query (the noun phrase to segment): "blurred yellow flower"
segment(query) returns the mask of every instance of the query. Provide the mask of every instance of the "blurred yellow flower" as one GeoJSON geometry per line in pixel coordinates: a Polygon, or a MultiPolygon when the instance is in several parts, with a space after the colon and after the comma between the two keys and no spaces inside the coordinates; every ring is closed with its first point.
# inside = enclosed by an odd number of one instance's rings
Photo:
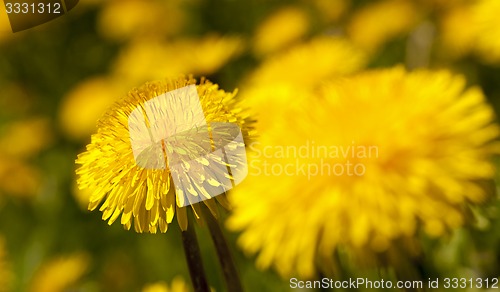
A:
{"type": "Polygon", "coordinates": [[[20,159],[10,157],[0,153],[0,192],[17,197],[31,197],[37,194],[37,192],[40,186],[41,179],[41,175],[38,169],[30,165],[26,162],[20,159]]]}
{"type": "Polygon", "coordinates": [[[150,284],[143,288],[142,292],[187,292],[191,291],[188,287],[188,286],[185,282],[181,277],[175,277],[172,282],[170,286],[170,288],[166,283],[162,282],[158,282],[153,284],[150,284]]]}
{"type": "Polygon", "coordinates": [[[32,279],[30,285],[30,291],[37,292],[61,292],[68,291],[78,284],[78,283],[87,272],[89,267],[90,261],[89,257],[85,254],[80,253],[67,256],[62,256],[51,260],[43,264],[35,274],[32,279]]]}
{"type": "Polygon", "coordinates": [[[119,86],[118,83],[107,77],[95,77],[82,82],[72,89],[64,98],[60,107],[59,114],[59,120],[60,126],[64,133],[69,137],[76,140],[81,140],[85,139],[96,130],[96,121],[103,113],[118,97],[122,95],[122,86],[119,86]]]}
{"type": "Polygon", "coordinates": [[[497,14],[500,10],[500,2],[495,0],[479,0],[455,8],[449,11],[441,20],[441,39],[443,43],[445,53],[454,57],[459,57],[471,52],[477,54],[485,61],[489,63],[498,63],[500,59],[500,21],[497,14]]]}
{"type": "Polygon", "coordinates": [[[171,35],[177,33],[182,27],[185,21],[185,16],[181,6],[182,1],[163,1],[153,0],[149,1],[133,0],[116,0],[114,1],[107,1],[99,16],[98,23],[99,31],[105,36],[111,39],[121,41],[129,39],[138,36],[144,37],[146,35],[171,35]]]}
{"type": "Polygon", "coordinates": [[[0,153],[5,155],[23,158],[31,157],[48,146],[51,142],[53,138],[53,135],[50,124],[47,118],[41,117],[33,117],[26,120],[23,120],[7,124],[0,128],[0,153]]]}
{"type": "Polygon", "coordinates": [[[253,72],[250,76],[248,82],[250,86],[256,85],[260,86],[282,84],[290,84],[296,87],[308,87],[318,85],[323,79],[344,75],[354,72],[363,67],[366,61],[365,54],[358,49],[345,39],[323,36],[314,39],[307,43],[292,48],[288,51],[278,55],[268,58],[257,68],[253,72]]]}
{"type": "Polygon", "coordinates": [[[0,127],[0,192],[13,196],[27,198],[35,196],[40,186],[41,178],[41,173],[37,168],[30,164],[29,159],[34,157],[51,144],[53,139],[53,133],[48,119],[44,117],[32,117],[28,119],[7,123],[0,127]]]}
{"type": "Polygon", "coordinates": [[[129,83],[141,83],[149,80],[162,78],[165,76],[171,77],[188,72],[199,75],[206,75],[213,74],[234,57],[238,56],[242,52],[244,45],[242,39],[238,37],[223,37],[215,35],[207,35],[198,39],[179,39],[172,42],[165,42],[152,39],[136,39],[127,47],[123,50],[115,61],[113,74],[119,79],[129,83]]]}
{"type": "Polygon", "coordinates": [[[7,261],[7,254],[5,248],[5,244],[3,238],[0,237],[0,292],[7,292],[11,291],[11,287],[13,278],[14,276],[10,270],[10,266],[7,261]]]}
{"type": "Polygon", "coordinates": [[[473,23],[473,16],[469,10],[464,5],[451,10],[441,19],[441,39],[445,47],[443,49],[445,50],[444,54],[453,57],[460,57],[470,52],[474,46],[474,40],[476,32],[476,28],[470,23],[473,23]]]}
{"type": "Polygon", "coordinates": [[[208,34],[198,39],[194,38],[179,39],[172,43],[172,47],[176,54],[169,57],[173,58],[177,57],[187,65],[189,70],[183,72],[192,72],[192,74],[201,75],[205,75],[212,74],[218,71],[222,66],[226,64],[232,59],[240,55],[243,51],[245,47],[244,41],[241,37],[235,36],[219,36],[215,34],[208,34]]]}
{"type": "Polygon", "coordinates": [[[462,5],[463,4],[470,3],[477,0],[424,0],[417,0],[416,2],[424,6],[433,10],[434,11],[438,11],[442,9],[449,9],[453,7],[462,5]]]}
{"type": "Polygon", "coordinates": [[[240,99],[244,102],[245,106],[252,109],[252,112],[256,113],[254,117],[258,122],[256,125],[256,131],[259,133],[272,128],[277,130],[288,129],[290,121],[290,112],[293,110],[300,110],[303,103],[314,99],[315,97],[308,88],[297,87],[293,84],[279,83],[274,84],[268,84],[248,86],[239,94],[240,99]],[[272,114],[268,114],[270,109],[272,109],[272,114]]]}
{"type": "MultiPolygon", "coordinates": [[[[79,155],[76,163],[81,165],[77,171],[79,188],[83,189],[88,188],[92,193],[90,200],[89,209],[94,210],[103,202],[99,210],[103,212],[103,220],[107,220],[110,225],[122,214],[121,222],[126,229],[130,229],[133,221],[136,232],[144,232],[157,233],[158,226],[161,232],[167,232],[168,225],[172,222],[175,212],[177,212],[177,220],[182,230],[187,230],[187,210],[184,206],[184,197],[175,193],[172,181],[172,173],[171,169],[147,168],[138,165],[133,152],[129,130],[129,117],[134,109],[139,106],[144,107],[145,102],[163,93],[196,84],[196,80],[191,77],[187,78],[181,77],[160,82],[151,82],[131,91],[125,98],[120,100],[99,120],[97,133],[92,136],[91,142],[87,147],[87,151],[79,155]]],[[[228,93],[218,88],[219,86],[203,79],[196,87],[207,123],[220,122],[229,122],[237,124],[245,136],[251,130],[241,111],[235,104],[235,93],[228,93]]],[[[202,202],[216,215],[216,201],[226,207],[225,195],[218,195],[215,201],[210,199],[202,202]]],[[[203,183],[196,185],[197,189],[191,191],[210,196],[205,189],[203,183]]],[[[191,205],[197,217],[199,213],[197,204],[191,205]]],[[[191,149],[183,148],[185,152],[189,155],[191,149]]],[[[186,163],[185,167],[195,167],[190,163],[186,163]]],[[[182,147],[192,145],[186,142],[182,147]]]]}
{"type": "Polygon", "coordinates": [[[412,1],[400,0],[383,0],[368,4],[353,14],[347,26],[347,33],[354,43],[371,52],[375,51],[386,42],[394,38],[409,32],[417,23],[420,13],[415,5],[412,4],[412,1]]]}
{"type": "Polygon", "coordinates": [[[319,14],[323,17],[326,22],[335,22],[339,20],[344,14],[348,9],[350,5],[350,0],[304,0],[304,2],[311,3],[317,10],[319,14]]]}
{"type": "Polygon", "coordinates": [[[490,158],[494,152],[498,152],[498,145],[490,142],[499,136],[499,127],[493,123],[494,114],[479,88],[465,89],[465,80],[446,71],[416,71],[408,74],[403,68],[398,68],[369,72],[325,84],[316,94],[316,99],[306,99],[289,110],[288,130],[271,127],[259,132],[259,142],[250,146],[248,178],[230,193],[230,202],[234,208],[227,224],[232,230],[243,230],[239,243],[246,252],[259,254],[256,262],[260,268],[274,265],[283,277],[295,274],[308,278],[316,274],[316,259],[330,259],[336,247],[341,246],[357,250],[385,251],[395,239],[413,238],[420,227],[433,237],[464,223],[464,207],[468,202],[479,203],[489,196],[478,182],[492,178],[495,171],[490,158]]]}
{"type": "Polygon", "coordinates": [[[299,40],[308,32],[309,26],[309,21],[307,12],[303,9],[296,7],[285,7],[287,8],[282,8],[263,21],[256,29],[253,45],[254,52],[258,55],[263,55],[277,51],[286,47],[299,40]]]}
{"type": "Polygon", "coordinates": [[[486,61],[492,63],[496,63],[500,62],[500,21],[499,17],[500,7],[500,1],[490,0],[483,0],[476,3],[473,8],[473,13],[476,18],[475,20],[478,28],[477,39],[477,50],[480,56],[486,61]]]}

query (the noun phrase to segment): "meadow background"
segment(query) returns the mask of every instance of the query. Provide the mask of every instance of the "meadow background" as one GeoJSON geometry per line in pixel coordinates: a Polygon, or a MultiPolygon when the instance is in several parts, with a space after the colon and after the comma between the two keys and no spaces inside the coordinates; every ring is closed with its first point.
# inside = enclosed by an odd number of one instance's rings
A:
{"type": "MultiPolygon", "coordinates": [[[[383,0],[379,1],[319,0],[179,0],[167,1],[113,0],[107,1],[83,0],[68,14],[41,26],[13,34],[10,29],[4,7],[0,10],[0,291],[171,291],[186,291],[191,284],[182,249],[179,227],[173,223],[166,234],[140,234],[124,230],[118,222],[109,227],[101,218],[101,212],[87,212],[87,194],[76,189],[74,160],[89,141],[97,120],[107,107],[131,89],[147,81],[183,74],[192,74],[197,78],[204,76],[228,92],[238,88],[241,96],[256,84],[270,82],[295,70],[299,80],[341,74],[337,72],[321,73],[322,56],[313,54],[290,57],[291,50],[309,47],[317,38],[341,38],[361,56],[355,65],[338,71],[346,75],[364,70],[402,65],[410,69],[421,68],[444,69],[466,76],[468,84],[480,86],[498,114],[500,107],[500,7],[496,0],[383,0]],[[266,66],[275,60],[282,62],[279,66],[266,66]]],[[[498,278],[500,271],[500,202],[498,195],[470,214],[470,224],[445,236],[424,241],[427,253],[418,263],[425,274],[440,277],[471,275],[498,278]]],[[[226,232],[246,291],[289,291],[288,279],[280,277],[273,269],[259,270],[254,266],[254,258],[241,252],[236,243],[237,232],[226,232]]],[[[225,291],[212,243],[205,227],[196,226],[209,280],[215,291],[225,291]]],[[[261,123],[273,123],[268,118],[261,123]]]]}

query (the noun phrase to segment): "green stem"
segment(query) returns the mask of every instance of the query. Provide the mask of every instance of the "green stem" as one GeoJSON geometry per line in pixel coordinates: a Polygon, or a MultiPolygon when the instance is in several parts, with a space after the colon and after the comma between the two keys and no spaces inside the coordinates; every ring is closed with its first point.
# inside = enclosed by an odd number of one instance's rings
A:
{"type": "Polygon", "coordinates": [[[207,224],[214,244],[223,273],[228,291],[235,292],[242,292],[243,288],[235,265],[227,242],[225,238],[221,228],[217,220],[208,209],[207,207],[200,203],[204,220],[207,224]]]}
{"type": "Polygon", "coordinates": [[[186,231],[182,231],[182,241],[186,260],[188,265],[190,276],[192,282],[193,288],[195,292],[206,292],[210,291],[204,269],[200,250],[197,239],[193,224],[193,222],[189,222],[188,227],[186,231]]]}

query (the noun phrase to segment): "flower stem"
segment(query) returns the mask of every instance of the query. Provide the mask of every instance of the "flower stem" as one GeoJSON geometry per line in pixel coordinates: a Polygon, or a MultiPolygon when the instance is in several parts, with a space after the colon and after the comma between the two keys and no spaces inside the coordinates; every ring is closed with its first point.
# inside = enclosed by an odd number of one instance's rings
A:
{"type": "Polygon", "coordinates": [[[227,242],[225,238],[221,228],[217,220],[208,209],[206,206],[201,206],[203,216],[206,223],[209,229],[212,240],[214,244],[223,273],[226,284],[227,291],[238,292],[242,292],[243,290],[241,282],[235,265],[227,242]]]}
{"type": "Polygon", "coordinates": [[[188,265],[190,276],[192,282],[193,288],[195,292],[206,292],[210,291],[204,269],[199,246],[194,228],[193,222],[189,222],[188,227],[186,231],[182,231],[182,241],[186,260],[188,265]]]}

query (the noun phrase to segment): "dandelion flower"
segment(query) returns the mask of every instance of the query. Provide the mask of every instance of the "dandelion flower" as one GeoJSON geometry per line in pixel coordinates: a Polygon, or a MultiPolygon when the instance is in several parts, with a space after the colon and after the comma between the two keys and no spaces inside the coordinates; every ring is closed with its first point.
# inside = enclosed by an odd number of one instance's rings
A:
{"type": "Polygon", "coordinates": [[[239,37],[235,36],[220,36],[214,34],[196,38],[177,39],[171,42],[167,42],[146,38],[137,39],[131,42],[125,49],[121,51],[113,66],[113,75],[120,79],[135,83],[166,77],[177,76],[185,72],[191,72],[192,74],[207,75],[215,73],[228,62],[242,53],[244,48],[243,40],[239,37]]]}
{"type": "Polygon", "coordinates": [[[295,7],[287,7],[279,10],[263,21],[257,29],[253,46],[257,55],[263,55],[277,51],[289,45],[298,40],[306,34],[309,28],[309,21],[307,13],[303,10],[295,7]]]}
{"type": "Polygon", "coordinates": [[[25,161],[0,153],[0,192],[17,197],[28,198],[35,196],[41,184],[42,176],[40,172],[37,168],[25,161]]]}
{"type": "Polygon", "coordinates": [[[165,35],[171,35],[177,33],[183,26],[186,17],[181,5],[181,1],[147,1],[128,0],[124,1],[106,1],[106,4],[99,15],[98,22],[98,27],[102,35],[113,40],[123,41],[137,36],[152,35],[156,34],[165,35]]]}
{"type": "Polygon", "coordinates": [[[39,169],[29,162],[29,159],[35,156],[45,149],[52,143],[53,135],[48,119],[44,117],[35,117],[27,119],[8,123],[0,127],[0,191],[16,197],[29,198],[36,195],[42,180],[42,175],[39,169]]]}
{"type": "Polygon", "coordinates": [[[271,57],[262,63],[251,75],[247,83],[253,86],[260,86],[282,84],[291,84],[296,87],[308,87],[317,85],[322,80],[352,73],[363,67],[366,61],[366,55],[349,41],[339,38],[322,36],[314,39],[307,43],[296,46],[287,51],[271,57]]]}
{"type": "Polygon", "coordinates": [[[347,26],[347,32],[349,36],[355,44],[371,52],[375,51],[388,40],[408,32],[413,28],[417,21],[419,12],[417,8],[410,1],[400,0],[385,0],[372,3],[362,8],[353,15],[347,26]]]}
{"type": "Polygon", "coordinates": [[[31,291],[42,292],[58,292],[67,291],[72,288],[80,281],[87,271],[89,266],[89,260],[88,255],[81,253],[55,258],[43,264],[33,277],[31,284],[31,291]]]}
{"type": "Polygon", "coordinates": [[[243,231],[238,243],[248,253],[258,253],[257,264],[263,268],[273,265],[284,276],[295,274],[311,278],[317,271],[317,260],[330,259],[336,247],[344,247],[354,250],[369,250],[375,253],[387,250],[396,239],[413,239],[420,228],[431,236],[438,236],[451,229],[463,225],[465,220],[464,207],[469,203],[480,203],[489,196],[479,182],[492,179],[495,168],[489,158],[499,149],[495,141],[500,131],[493,122],[494,114],[479,88],[465,88],[466,81],[445,71],[417,71],[409,73],[399,67],[392,69],[368,72],[326,84],[318,91],[315,99],[304,100],[301,107],[294,106],[289,112],[289,131],[272,127],[259,132],[259,142],[249,146],[249,177],[229,195],[234,210],[227,223],[231,229],[243,231]],[[348,173],[348,162],[354,168],[348,173]],[[365,155],[348,151],[364,151],[365,155]]]}
{"type": "Polygon", "coordinates": [[[115,100],[119,97],[122,87],[117,85],[115,81],[110,78],[104,77],[94,77],[80,83],[71,90],[64,98],[59,111],[59,116],[60,126],[65,134],[69,137],[75,140],[83,140],[96,130],[96,121],[108,107],[112,105],[115,100]]]}
{"type": "Polygon", "coordinates": [[[493,0],[481,0],[465,5],[459,6],[449,11],[441,20],[441,28],[442,34],[441,38],[444,48],[447,53],[451,52],[455,57],[459,57],[468,53],[474,53],[481,57],[485,62],[496,64],[500,61],[500,41],[497,36],[500,34],[500,22],[498,19],[498,11],[500,11],[500,2],[493,0]]]}
{"type": "Polygon", "coordinates": [[[308,4],[312,4],[323,19],[327,22],[335,22],[339,20],[347,11],[351,5],[350,0],[315,0],[311,1],[309,0],[305,0],[308,4]]]}
{"type": "Polygon", "coordinates": [[[254,70],[243,84],[243,89],[240,98],[245,101],[245,105],[252,109],[256,114],[255,118],[259,121],[259,132],[263,127],[286,128],[290,120],[290,112],[285,110],[293,107],[300,108],[303,101],[313,98],[310,89],[318,86],[324,79],[337,78],[351,74],[363,68],[367,60],[365,54],[354,46],[349,41],[339,38],[323,36],[314,39],[307,43],[292,48],[288,51],[270,57],[254,70]],[[268,114],[268,108],[273,108],[273,115],[268,114]]]}
{"type": "Polygon", "coordinates": [[[26,158],[33,156],[49,146],[52,141],[53,134],[51,130],[51,126],[47,118],[41,117],[34,117],[29,119],[13,122],[0,127],[0,153],[4,153],[5,155],[13,157],[26,158]]]}
{"type": "MultiPolygon", "coordinates": [[[[183,196],[177,193],[173,182],[174,173],[171,167],[155,168],[142,165],[132,146],[132,135],[129,129],[129,118],[133,117],[134,110],[144,108],[146,102],[167,92],[191,86],[195,86],[206,122],[212,127],[212,138],[217,134],[214,123],[231,123],[237,125],[245,137],[252,131],[248,119],[235,104],[234,96],[236,92],[228,93],[218,88],[216,84],[203,80],[196,86],[196,79],[183,77],[159,82],[151,82],[129,92],[127,96],[114,104],[98,122],[98,132],[93,135],[86,151],[78,156],[77,164],[81,165],[76,172],[79,176],[78,183],[80,189],[89,189],[92,193],[90,200],[89,209],[94,210],[102,203],[99,210],[103,212],[103,220],[108,220],[110,225],[121,215],[121,223],[129,230],[134,223],[135,231],[155,233],[158,228],[165,233],[175,214],[182,230],[186,230],[187,224],[186,202],[183,196]]],[[[206,182],[212,187],[220,183],[209,177],[202,175],[196,178],[195,187],[187,190],[194,196],[203,196],[211,199],[206,182]]],[[[178,139],[179,146],[175,150],[189,156],[197,145],[190,140],[178,139]]],[[[203,203],[216,215],[216,201],[227,208],[224,194],[215,197],[217,201],[204,199],[203,203]]],[[[207,160],[199,162],[204,165],[189,163],[181,164],[187,169],[197,167],[218,167],[207,160]]],[[[172,150],[170,146],[162,144],[159,150],[164,152],[172,150]]],[[[147,138],[148,132],[157,125],[149,125],[150,129],[141,134],[147,138]]],[[[196,216],[199,214],[198,205],[192,205],[196,216]]],[[[152,119],[165,108],[158,107],[158,113],[152,113],[152,119]]],[[[187,110],[183,114],[190,116],[191,111],[187,110]]],[[[152,162],[165,163],[163,159],[152,162]]],[[[227,167],[220,163],[220,167],[227,167]]]]}
{"type": "Polygon", "coordinates": [[[465,6],[459,6],[447,12],[440,20],[441,33],[440,37],[446,55],[454,57],[459,57],[471,52],[474,46],[474,40],[476,32],[476,28],[472,25],[470,25],[473,21],[473,16],[465,6]],[[460,34],[456,32],[460,30],[460,34]]]}

